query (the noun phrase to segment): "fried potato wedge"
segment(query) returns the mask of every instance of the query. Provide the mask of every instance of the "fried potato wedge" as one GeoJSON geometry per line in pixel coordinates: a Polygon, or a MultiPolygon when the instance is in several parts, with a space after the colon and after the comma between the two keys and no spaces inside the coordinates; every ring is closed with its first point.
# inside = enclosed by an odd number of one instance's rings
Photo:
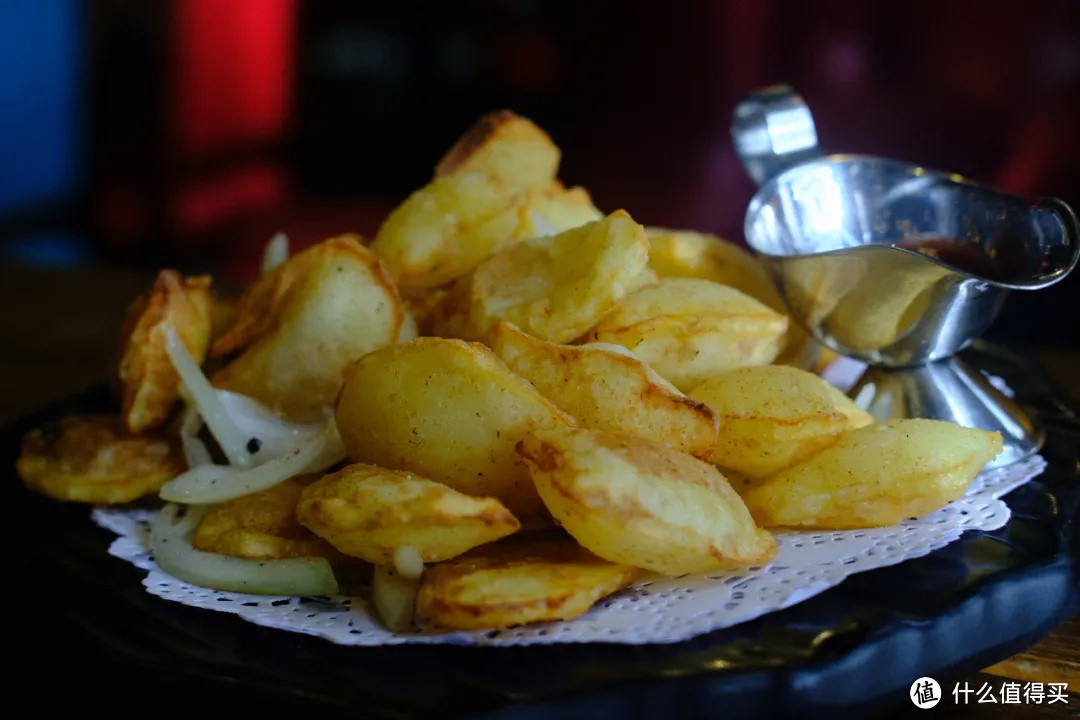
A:
{"type": "Polygon", "coordinates": [[[852,431],[820,453],[746,490],[743,496],[753,516],[761,525],[838,529],[861,528],[892,525],[908,518],[921,517],[960,497],[981,469],[1003,449],[1000,434],[933,420],[907,419],[881,422],[852,431]]]}
{"type": "Polygon", "coordinates": [[[226,333],[233,326],[239,304],[239,298],[213,293],[211,299],[211,308],[210,313],[211,323],[211,331],[210,335],[211,345],[226,333]]]}
{"type": "Polygon", "coordinates": [[[537,513],[542,507],[524,464],[517,456],[513,446],[532,428],[573,425],[573,419],[537,392],[530,383],[514,374],[484,345],[440,338],[419,338],[409,343],[382,349],[365,356],[347,369],[336,409],[336,420],[348,454],[356,462],[415,473],[469,495],[495,497],[519,517],[537,513]]]}
{"type": "MultiPolygon", "coordinates": [[[[647,228],[650,245],[650,266],[662,277],[686,277],[710,280],[734,288],[782,314],[789,315],[787,306],[765,268],[747,251],[735,244],[713,235],[688,231],[647,228]]],[[[784,347],[774,362],[808,369],[814,366],[820,347],[798,323],[790,321],[784,347]]]]}
{"type": "Polygon", "coordinates": [[[661,278],[696,278],[708,280],[732,287],[779,312],[786,312],[784,302],[775,286],[765,270],[750,253],[737,245],[714,235],[689,231],[681,231],[658,228],[646,228],[650,244],[649,264],[661,278]]]}
{"type": "Polygon", "coordinates": [[[541,394],[577,419],[581,426],[649,438],[705,459],[710,458],[716,444],[717,430],[717,415],[703,404],[687,397],[622,346],[595,344],[575,346],[553,344],[530,336],[510,323],[498,322],[488,336],[488,345],[513,371],[531,382],[541,394]]]}
{"type": "Polygon", "coordinates": [[[415,547],[424,563],[448,560],[482,544],[491,542],[517,531],[521,523],[497,500],[490,497],[473,497],[454,490],[448,486],[407,473],[361,464],[355,464],[320,479],[304,490],[297,509],[297,516],[302,524],[328,541],[341,552],[383,566],[393,566],[395,552],[402,547],[415,547]]]}
{"type": "Polygon", "coordinates": [[[432,313],[446,297],[448,290],[444,288],[439,288],[406,298],[404,302],[407,313],[413,318],[418,330],[418,336],[430,336],[434,334],[431,327],[432,323],[432,313]]]}
{"type": "Polygon", "coordinates": [[[177,443],[156,434],[132,435],[118,415],[74,415],[37,429],[24,436],[16,466],[17,472],[29,489],[55,499],[98,504],[126,503],[142,497],[155,495],[161,486],[187,468],[177,443]]]}
{"type": "Polygon", "coordinates": [[[183,278],[176,270],[161,270],[149,293],[136,299],[129,307],[122,335],[118,371],[120,384],[123,420],[130,431],[136,433],[157,427],[168,419],[179,397],[179,377],[166,352],[165,329],[172,326],[194,359],[200,363],[204,360],[210,340],[212,321],[211,277],[183,278]]]}
{"type": "Polygon", "coordinates": [[[657,284],[660,278],[656,272],[650,267],[646,267],[630,285],[628,294],[647,286],[657,284]]]}
{"type": "Polygon", "coordinates": [[[757,527],[743,502],[716,467],[668,447],[638,438],[602,431],[573,428],[536,430],[526,435],[517,450],[527,460],[538,492],[552,515],[580,544],[603,558],[669,575],[704,572],[718,569],[765,564],[775,555],[778,546],[770,533],[757,527]]]}
{"type": "Polygon", "coordinates": [[[485,115],[456,142],[436,166],[435,173],[437,177],[466,172],[484,174],[502,185],[513,188],[546,188],[555,179],[562,153],[545,132],[529,120],[508,110],[502,110],[485,115]]]}
{"type": "Polygon", "coordinates": [[[530,191],[525,197],[525,201],[520,212],[520,223],[514,235],[520,239],[529,239],[554,234],[600,220],[605,216],[595,207],[587,191],[581,187],[565,188],[557,181],[549,187],[541,190],[530,191]]]}
{"type": "Polygon", "coordinates": [[[568,342],[580,336],[616,305],[638,282],[647,265],[648,242],[641,226],[620,210],[599,221],[568,230],[557,235],[525,241],[492,256],[453,288],[433,317],[433,328],[439,335],[482,339],[497,320],[511,321],[530,334],[552,342],[568,342]]]}
{"type": "Polygon", "coordinates": [[[689,396],[711,407],[720,417],[718,440],[711,461],[726,469],[731,469],[751,478],[765,478],[809,458],[835,442],[843,433],[873,423],[873,417],[832,386],[811,373],[790,366],[772,365],[741,368],[711,377],[693,388],[689,396]]]}
{"type": "Polygon", "coordinates": [[[343,369],[352,361],[372,350],[396,343],[407,319],[402,300],[377,258],[354,237],[344,236],[330,239],[295,256],[256,283],[242,298],[233,327],[214,344],[212,351],[216,356],[240,350],[240,354],[211,378],[216,386],[255,398],[293,421],[306,422],[322,419],[341,387],[343,369]]]}
{"type": "Polygon", "coordinates": [[[581,615],[600,599],[630,585],[637,577],[637,569],[628,565],[611,563],[595,556],[569,538],[543,535],[539,538],[516,537],[479,548],[448,562],[432,566],[424,573],[417,600],[417,615],[442,628],[462,630],[477,630],[536,622],[570,619],[581,615]]]}
{"type": "Polygon", "coordinates": [[[301,494],[312,478],[291,478],[269,489],[208,507],[193,536],[193,546],[202,551],[252,559],[278,559],[314,556],[337,560],[338,554],[330,545],[298,522],[296,513],[301,494]]]}
{"type": "Polygon", "coordinates": [[[524,239],[556,233],[600,218],[600,214],[583,188],[566,189],[555,179],[561,153],[547,135],[533,123],[506,110],[485,116],[456,143],[437,166],[435,179],[405,200],[384,222],[372,244],[406,297],[421,296],[472,271],[489,256],[524,239]]]}
{"type": "Polygon", "coordinates": [[[463,172],[435,178],[431,183],[413,193],[386,218],[371,245],[405,295],[414,296],[450,282],[474,268],[494,252],[516,242],[525,194],[523,190],[508,188],[483,173],[463,172]]]}
{"type": "Polygon", "coordinates": [[[567,190],[558,185],[532,190],[509,187],[486,175],[475,172],[463,172],[440,177],[414,193],[392,212],[380,228],[370,248],[379,255],[405,296],[418,296],[467,274],[491,255],[524,239],[557,232],[595,220],[600,216],[585,191],[579,188],[567,190]]]}
{"type": "Polygon", "coordinates": [[[685,391],[712,375],[739,367],[768,364],[776,358],[783,346],[788,318],[733,288],[706,280],[694,278],[669,278],[640,289],[625,298],[591,330],[587,337],[591,341],[610,343],[626,347],[679,389],[685,391]]]}

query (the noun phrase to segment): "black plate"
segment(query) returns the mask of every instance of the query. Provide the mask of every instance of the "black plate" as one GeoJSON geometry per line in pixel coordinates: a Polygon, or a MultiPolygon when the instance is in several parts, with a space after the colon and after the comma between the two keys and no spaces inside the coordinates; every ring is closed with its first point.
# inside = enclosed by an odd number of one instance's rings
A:
{"type": "MultiPolygon", "coordinates": [[[[1002,352],[982,349],[967,360],[1006,377],[1023,403],[1035,408],[1048,427],[1047,473],[1006,496],[1014,516],[1004,529],[988,533],[969,531],[958,541],[923,558],[856,575],[806,602],[751,622],[672,645],[631,646],[598,644],[511,648],[479,648],[446,646],[342,647],[317,638],[259,627],[228,614],[203,611],[149,596],[139,584],[144,572],[105,554],[111,535],[91,524],[86,507],[59,504],[32,496],[11,476],[4,503],[9,554],[15,556],[15,576],[5,584],[10,657],[22,659],[14,687],[32,683],[91,689],[94,694],[54,692],[40,696],[46,704],[86,703],[89,698],[149,699],[159,708],[228,711],[318,711],[322,717],[357,714],[386,717],[485,715],[491,717],[579,717],[638,716],[809,717],[834,713],[840,705],[857,714],[904,702],[912,680],[926,674],[943,683],[1020,651],[1074,613],[1079,605],[1076,561],[1080,547],[1073,525],[1080,496],[1077,480],[1078,418],[1038,373],[1002,352]]],[[[105,388],[97,388],[8,427],[1,436],[5,466],[12,468],[20,434],[43,420],[76,410],[101,410],[111,406],[105,388]]]]}

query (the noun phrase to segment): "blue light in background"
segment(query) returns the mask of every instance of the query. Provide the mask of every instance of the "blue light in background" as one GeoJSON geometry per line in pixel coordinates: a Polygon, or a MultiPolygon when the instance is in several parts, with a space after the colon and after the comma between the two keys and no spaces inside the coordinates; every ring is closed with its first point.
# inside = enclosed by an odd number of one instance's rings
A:
{"type": "Polygon", "coordinates": [[[80,123],[82,99],[83,15],[78,0],[1,0],[0,5],[0,221],[43,204],[69,199],[78,187],[81,170],[80,123]]]}
{"type": "Polygon", "coordinates": [[[0,261],[6,261],[26,266],[49,267],[71,267],[84,264],[91,260],[91,254],[84,239],[76,235],[61,233],[47,233],[25,237],[15,238],[0,244],[0,261]]]}

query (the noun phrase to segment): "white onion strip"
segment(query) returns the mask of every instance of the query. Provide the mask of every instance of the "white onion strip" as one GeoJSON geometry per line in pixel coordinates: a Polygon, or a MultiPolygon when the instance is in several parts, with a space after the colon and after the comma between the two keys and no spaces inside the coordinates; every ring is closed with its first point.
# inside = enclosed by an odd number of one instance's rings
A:
{"type": "Polygon", "coordinates": [[[178,476],[163,486],[159,495],[166,501],[187,504],[209,504],[223,502],[268,489],[290,478],[305,472],[319,472],[343,459],[345,452],[335,423],[331,420],[323,431],[302,441],[288,454],[274,458],[260,465],[242,470],[218,465],[195,467],[178,476]]]}
{"type": "Polygon", "coordinates": [[[404,579],[414,580],[418,579],[422,576],[424,569],[423,559],[418,549],[412,545],[407,545],[396,548],[393,557],[394,568],[404,579]]]}
{"type": "Polygon", "coordinates": [[[286,262],[289,256],[289,243],[287,235],[283,232],[277,232],[267,243],[264,249],[261,264],[261,275],[264,276],[268,274],[278,267],[286,262]]]}
{"type": "Polygon", "coordinates": [[[203,425],[202,419],[194,405],[188,404],[182,415],[179,432],[183,452],[189,468],[213,464],[210,453],[205,444],[198,436],[199,431],[203,425]]]}
{"type": "Polygon", "coordinates": [[[249,467],[252,463],[252,459],[246,447],[249,438],[244,436],[229,415],[222,402],[174,329],[170,326],[165,329],[166,350],[174,367],[177,371],[190,399],[196,406],[200,414],[231,464],[241,467],[249,467]]]}
{"type": "Polygon", "coordinates": [[[403,344],[412,340],[418,337],[418,329],[416,321],[408,311],[405,311],[403,321],[399,329],[397,338],[396,340],[397,344],[403,344]]]}
{"type": "Polygon", "coordinates": [[[188,500],[183,488],[213,486],[227,478],[233,478],[243,471],[238,471],[230,466],[213,464],[213,463],[194,466],[167,483],[160,492],[160,496],[167,501],[185,504],[200,504],[213,501],[202,501],[188,500]],[[173,484],[183,481],[178,487],[173,484]]]}
{"type": "Polygon", "coordinates": [[[268,459],[286,454],[292,451],[303,439],[322,433],[325,428],[325,422],[319,422],[300,424],[287,421],[269,408],[250,397],[218,388],[216,392],[229,416],[244,437],[257,439],[258,449],[253,452],[248,448],[254,464],[260,464],[268,459]]]}
{"type": "Polygon", "coordinates": [[[372,585],[372,601],[385,626],[392,631],[399,632],[407,630],[412,623],[420,579],[406,579],[391,568],[382,566],[376,566],[373,574],[372,585]]]}
{"type": "Polygon", "coordinates": [[[330,564],[325,558],[315,557],[269,560],[253,560],[199,551],[192,546],[191,535],[204,512],[204,508],[190,508],[186,516],[177,521],[179,508],[175,505],[166,505],[154,519],[150,532],[150,550],[155,562],[161,570],[185,582],[221,591],[280,596],[305,596],[336,595],[340,592],[330,564]]]}

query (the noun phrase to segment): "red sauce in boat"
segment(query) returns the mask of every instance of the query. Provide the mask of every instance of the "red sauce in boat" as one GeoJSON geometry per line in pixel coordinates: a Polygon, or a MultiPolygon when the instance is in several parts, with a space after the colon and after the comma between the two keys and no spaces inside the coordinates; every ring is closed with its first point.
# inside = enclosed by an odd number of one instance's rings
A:
{"type": "Polygon", "coordinates": [[[996,258],[990,256],[978,245],[945,237],[922,237],[901,240],[894,243],[895,247],[913,251],[930,257],[976,276],[990,280],[1001,281],[1006,280],[1006,273],[996,258]]]}

